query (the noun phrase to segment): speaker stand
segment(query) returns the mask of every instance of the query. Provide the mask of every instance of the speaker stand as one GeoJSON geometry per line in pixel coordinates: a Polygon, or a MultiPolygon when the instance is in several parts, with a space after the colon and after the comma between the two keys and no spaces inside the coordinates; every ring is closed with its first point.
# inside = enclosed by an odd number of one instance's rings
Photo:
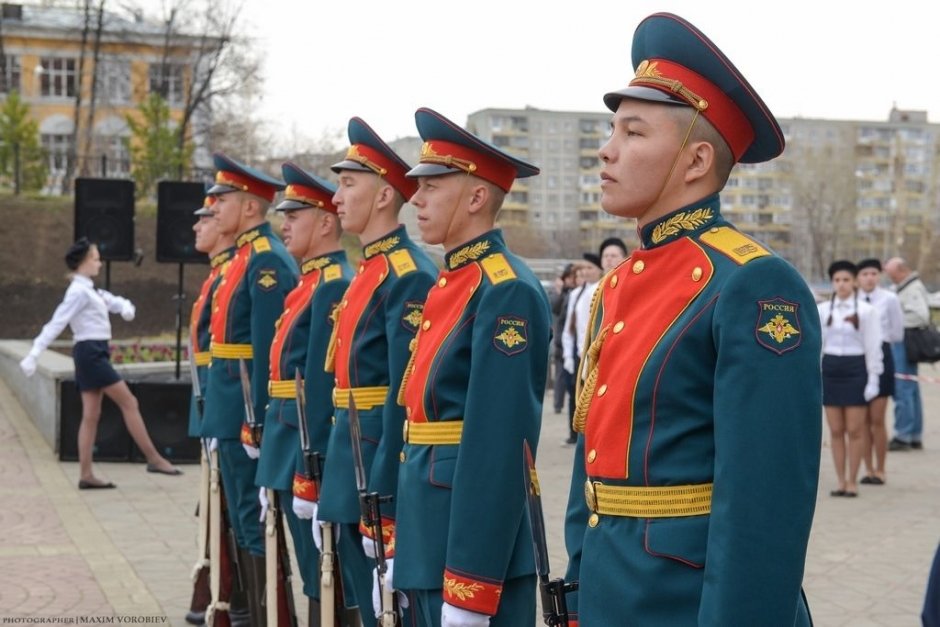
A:
{"type": "Polygon", "coordinates": [[[105,260],[105,283],[104,290],[110,292],[111,290],[110,286],[111,282],[111,260],[105,260]]]}
{"type": "MultiPolygon", "coordinates": [[[[180,262],[178,274],[178,291],[174,298],[177,302],[176,325],[176,352],[175,375],[176,380],[180,380],[181,376],[181,358],[183,315],[183,304],[185,300],[184,285],[184,264],[180,262]]],[[[195,355],[189,355],[189,359],[194,359],[195,355]]]]}

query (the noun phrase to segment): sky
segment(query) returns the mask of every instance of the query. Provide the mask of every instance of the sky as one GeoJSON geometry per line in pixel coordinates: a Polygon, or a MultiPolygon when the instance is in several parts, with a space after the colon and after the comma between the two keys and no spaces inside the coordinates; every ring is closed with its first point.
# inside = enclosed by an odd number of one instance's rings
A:
{"type": "Polygon", "coordinates": [[[591,111],[603,111],[602,94],[625,86],[633,74],[630,51],[633,32],[643,17],[660,10],[676,13],[697,26],[726,53],[777,116],[885,121],[892,107],[928,111],[928,120],[940,123],[940,4],[912,0],[839,2],[791,0],[785,2],[602,0],[476,0],[472,3],[422,0],[244,0],[243,25],[263,52],[266,78],[259,112],[280,137],[312,138],[341,135],[350,116],[360,115],[386,139],[416,135],[413,112],[426,105],[463,125],[469,113],[488,107],[591,111]]]}

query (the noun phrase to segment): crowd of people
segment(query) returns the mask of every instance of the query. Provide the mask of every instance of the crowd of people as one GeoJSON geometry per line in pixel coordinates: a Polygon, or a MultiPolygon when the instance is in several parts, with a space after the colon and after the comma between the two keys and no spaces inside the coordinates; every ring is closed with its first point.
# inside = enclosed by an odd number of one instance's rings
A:
{"type": "MultiPolygon", "coordinates": [[[[529,530],[540,491],[535,468],[523,464],[525,449],[536,461],[549,362],[556,365],[554,409],[561,413],[566,395],[574,462],[565,525],[569,586],[542,588],[546,623],[595,626],[625,624],[812,625],[802,581],[819,477],[820,418],[824,404],[840,483],[834,496],[856,496],[858,469],[866,459],[866,483],[885,484],[884,449],[921,447],[920,400],[915,388],[894,386],[902,417],[890,446],[882,428],[892,359],[897,373],[917,372],[894,344],[890,359],[883,343],[897,337],[897,312],[881,315],[898,303],[906,326],[920,323],[923,286],[900,259],[887,262],[885,271],[898,285],[896,300],[868,279],[856,289],[857,265],[837,261],[830,269],[834,295],[820,306],[793,266],[724,219],[719,197],[734,164],[770,161],[784,149],[784,135],[765,103],[718,47],[683,18],[661,12],[643,20],[634,35],[633,76],[626,87],[603,95],[612,116],[610,139],[600,148],[602,207],[611,215],[636,221],[641,246],[631,252],[615,237],[562,272],[554,302],[495,225],[501,206],[515,180],[537,175],[539,168],[483,141],[430,108],[415,111],[416,127],[423,142],[418,165],[410,166],[361,118],[348,120],[349,147],[330,181],[285,162],[279,179],[217,153],[215,181],[197,214],[197,244],[213,261],[190,320],[195,389],[190,432],[205,444],[200,499],[200,571],[189,622],[284,625],[295,613],[288,584],[285,532],[292,534],[311,625],[406,625],[441,627],[518,627],[535,621],[541,535],[529,530]],[[398,222],[405,201],[414,206],[423,241],[446,250],[440,271],[398,222]],[[339,244],[342,232],[358,236],[362,258],[354,269],[339,244]],[[285,214],[280,238],[265,217],[272,208],[285,214]]],[[[74,353],[88,416],[119,381],[97,344],[92,357],[74,353]]],[[[132,315],[127,302],[90,288],[89,249],[70,264],[97,320],[112,311],[132,315]]],[[[107,340],[106,324],[84,339],[78,317],[61,314],[36,342],[22,368],[34,369],[39,351],[71,320],[77,339],[107,340]]],[[[175,472],[164,459],[153,456],[147,470],[175,472]]]]}

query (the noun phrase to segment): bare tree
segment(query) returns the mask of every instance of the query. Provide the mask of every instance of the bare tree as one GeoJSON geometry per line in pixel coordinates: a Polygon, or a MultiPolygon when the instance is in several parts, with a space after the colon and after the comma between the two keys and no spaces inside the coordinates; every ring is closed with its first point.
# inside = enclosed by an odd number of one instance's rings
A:
{"type": "Polygon", "coordinates": [[[91,24],[91,0],[83,0],[83,22],[79,52],[75,91],[75,104],[73,112],[73,131],[70,139],[67,153],[65,174],[62,180],[62,195],[70,192],[77,159],[78,134],[81,117],[81,111],[83,100],[83,80],[85,67],[86,51],[91,24]]]}
{"type": "MultiPolygon", "coordinates": [[[[92,143],[94,132],[94,122],[98,91],[99,62],[104,23],[105,7],[105,0],[99,0],[92,49],[92,57],[91,86],[88,109],[87,121],[84,131],[84,140],[82,153],[84,157],[80,170],[81,176],[87,176],[90,171],[90,158],[92,150],[92,143]]],[[[88,16],[87,11],[88,3],[86,0],[86,29],[88,16]]],[[[76,125],[75,134],[79,131],[76,125]]],[[[78,112],[78,105],[75,112],[78,112]]]]}

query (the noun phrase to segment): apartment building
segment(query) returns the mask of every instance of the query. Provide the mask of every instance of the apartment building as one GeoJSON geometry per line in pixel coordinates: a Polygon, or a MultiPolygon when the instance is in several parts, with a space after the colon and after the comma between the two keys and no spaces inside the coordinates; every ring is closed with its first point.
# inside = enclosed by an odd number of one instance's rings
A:
{"type": "MultiPolygon", "coordinates": [[[[76,159],[72,169],[79,174],[83,168],[97,176],[127,176],[130,169],[126,115],[138,115],[137,108],[152,92],[162,93],[169,104],[173,119],[180,118],[187,88],[198,59],[196,50],[200,43],[197,38],[175,34],[167,39],[164,24],[146,21],[138,15],[127,18],[108,12],[103,13],[96,65],[94,47],[99,16],[93,6],[82,55],[82,39],[86,26],[85,10],[70,7],[4,3],[0,9],[2,20],[0,72],[5,79],[0,84],[3,94],[16,90],[31,107],[31,114],[39,124],[41,144],[48,158],[49,189],[56,189],[69,167],[69,159],[76,159]],[[79,91],[81,95],[81,107],[76,116],[79,91]],[[94,96],[94,110],[92,115],[92,92],[94,96]],[[77,139],[74,151],[70,148],[77,139]]],[[[197,125],[205,121],[207,113],[199,111],[192,122],[197,125]]]]}

